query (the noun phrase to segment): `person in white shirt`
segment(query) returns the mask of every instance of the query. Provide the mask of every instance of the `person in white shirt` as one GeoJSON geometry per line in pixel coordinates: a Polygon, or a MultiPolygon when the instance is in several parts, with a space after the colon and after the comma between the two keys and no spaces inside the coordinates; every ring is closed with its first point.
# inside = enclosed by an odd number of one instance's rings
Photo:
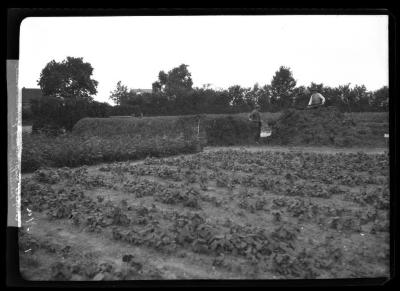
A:
{"type": "Polygon", "coordinates": [[[308,106],[312,106],[323,105],[325,102],[325,98],[322,96],[323,95],[317,92],[314,92],[311,96],[309,101],[308,106]]]}

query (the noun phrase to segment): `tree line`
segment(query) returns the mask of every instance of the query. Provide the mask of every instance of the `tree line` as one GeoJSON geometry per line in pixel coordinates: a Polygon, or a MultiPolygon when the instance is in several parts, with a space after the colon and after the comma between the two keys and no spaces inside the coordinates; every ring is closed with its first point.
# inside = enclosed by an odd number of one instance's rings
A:
{"type": "Polygon", "coordinates": [[[306,106],[312,92],[320,92],[326,99],[326,104],[336,106],[343,111],[388,111],[389,92],[387,85],[376,91],[368,91],[364,85],[357,85],[351,88],[349,84],[333,87],[312,83],[308,86],[298,86],[290,68],[282,66],[276,71],[269,84],[261,86],[257,84],[250,88],[234,85],[226,89],[212,89],[209,84],[198,87],[193,87],[193,80],[187,64],[183,64],[166,72],[160,71],[157,79],[152,85],[152,93],[139,93],[118,82],[115,89],[111,92],[109,97],[117,106],[112,106],[105,102],[97,102],[92,97],[97,94],[98,82],[92,78],[93,68],[90,63],[84,62],[82,58],[67,57],[63,62],[50,61],[42,71],[38,83],[45,98],[39,101],[33,101],[32,108],[32,115],[37,124],[63,124],[65,128],[70,129],[76,121],[85,116],[94,116],[103,117],[113,115],[143,115],[147,116],[168,115],[233,113],[248,112],[257,104],[261,107],[262,112],[275,112],[290,108],[302,108],[306,106]]]}
{"type": "Polygon", "coordinates": [[[173,115],[207,113],[236,113],[249,111],[257,104],[261,106],[261,111],[268,112],[275,112],[290,108],[303,108],[307,105],[312,92],[319,92],[325,97],[327,106],[335,106],[344,111],[360,112],[365,111],[387,111],[389,94],[387,85],[376,91],[368,91],[364,85],[356,85],[352,87],[348,84],[335,87],[331,87],[320,84],[312,83],[308,86],[297,86],[291,69],[283,66],[276,71],[270,83],[263,86],[256,84],[252,88],[247,88],[236,85],[232,86],[227,89],[218,90],[212,89],[207,84],[200,88],[194,87],[187,65],[183,64],[167,72],[160,71],[158,78],[153,84],[151,93],[139,93],[118,82],[115,90],[111,92],[110,99],[120,106],[130,106],[146,115],[173,115]]]}

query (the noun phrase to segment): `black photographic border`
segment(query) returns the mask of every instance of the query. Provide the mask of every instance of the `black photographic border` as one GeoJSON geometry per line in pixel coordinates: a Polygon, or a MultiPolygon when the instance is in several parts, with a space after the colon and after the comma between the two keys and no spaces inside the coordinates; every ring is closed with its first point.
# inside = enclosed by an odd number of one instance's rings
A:
{"type": "MultiPolygon", "coordinates": [[[[398,57],[396,53],[398,48],[398,30],[395,12],[388,9],[326,8],[220,8],[135,8],[131,9],[65,8],[13,8],[7,10],[7,45],[6,60],[19,60],[19,47],[20,25],[26,17],[107,16],[130,16],[203,15],[329,15],[388,15],[389,21],[389,124],[390,186],[390,278],[331,279],[270,280],[157,280],[123,281],[103,281],[99,282],[85,281],[79,282],[27,281],[20,276],[19,268],[18,227],[6,227],[6,285],[10,287],[115,287],[220,287],[259,287],[263,286],[272,287],[291,286],[295,287],[314,286],[382,286],[389,287],[397,279],[398,269],[394,268],[398,265],[398,249],[395,245],[398,241],[397,222],[398,199],[396,193],[398,193],[398,144],[397,137],[399,113],[398,108],[398,90],[397,85],[399,80],[397,75],[398,57]]],[[[7,207],[7,195],[4,195],[4,203],[7,207]]],[[[7,221],[7,209],[2,214],[7,221]]]]}

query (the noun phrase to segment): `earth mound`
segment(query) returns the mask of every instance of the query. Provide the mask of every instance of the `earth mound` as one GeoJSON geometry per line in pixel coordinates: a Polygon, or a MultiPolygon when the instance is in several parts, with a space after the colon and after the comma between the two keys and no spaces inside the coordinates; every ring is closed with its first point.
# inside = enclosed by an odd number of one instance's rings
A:
{"type": "Polygon", "coordinates": [[[367,145],[368,137],[361,132],[357,131],[357,125],[353,119],[347,117],[335,107],[321,107],[316,109],[301,110],[289,109],[283,112],[280,118],[270,125],[272,129],[271,140],[271,144],[288,145],[305,145],[328,146],[352,146],[367,145]]]}

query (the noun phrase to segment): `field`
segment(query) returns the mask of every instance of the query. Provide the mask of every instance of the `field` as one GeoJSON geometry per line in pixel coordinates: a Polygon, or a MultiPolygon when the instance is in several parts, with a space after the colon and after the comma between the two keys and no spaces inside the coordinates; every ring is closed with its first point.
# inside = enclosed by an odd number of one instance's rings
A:
{"type": "MultiPolygon", "coordinates": [[[[22,173],[31,172],[42,167],[60,167],[67,166],[72,167],[117,161],[142,159],[148,156],[160,157],[182,153],[194,153],[204,146],[211,146],[254,145],[254,130],[247,119],[247,112],[233,115],[210,114],[202,116],[199,123],[199,116],[170,116],[138,118],[99,118],[83,119],[76,124],[72,133],[55,137],[51,137],[41,134],[29,134],[28,130],[23,130],[21,167],[22,173]]],[[[319,115],[324,120],[302,120],[294,121],[295,124],[284,124],[274,132],[268,123],[278,120],[282,114],[265,112],[261,114],[263,130],[272,131],[273,136],[282,131],[284,139],[292,139],[291,143],[280,138],[273,140],[261,140],[262,144],[287,145],[349,147],[358,148],[362,147],[381,148],[388,147],[384,134],[389,132],[388,113],[384,112],[378,113],[345,113],[342,118],[355,121],[348,125],[340,126],[323,113],[319,115]],[[332,129],[336,136],[333,141],[328,138],[331,134],[332,129]],[[321,128],[321,123],[326,126],[321,128]],[[294,137],[299,135],[301,139],[294,137]]]]}
{"type": "Polygon", "coordinates": [[[23,277],[29,280],[97,280],[172,279],[272,279],[389,277],[389,166],[387,153],[325,152],[274,150],[216,149],[199,153],[165,158],[150,158],[140,161],[117,162],[76,168],[44,168],[23,176],[21,187],[23,226],[20,231],[20,266],[23,277]]]}

